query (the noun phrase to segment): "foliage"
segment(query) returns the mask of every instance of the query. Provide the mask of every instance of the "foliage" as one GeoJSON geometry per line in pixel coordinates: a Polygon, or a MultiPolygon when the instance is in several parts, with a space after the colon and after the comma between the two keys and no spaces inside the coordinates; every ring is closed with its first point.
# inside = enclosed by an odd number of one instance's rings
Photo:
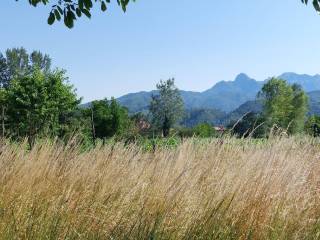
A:
{"type": "Polygon", "coordinates": [[[16,77],[21,77],[27,75],[31,73],[36,69],[40,69],[42,71],[46,73],[50,71],[51,63],[51,58],[47,54],[43,54],[38,51],[34,51],[29,55],[26,50],[22,47],[18,48],[7,49],[6,51],[5,58],[0,52],[0,87],[5,87],[5,88],[9,86],[11,80],[16,77]]]}
{"type": "Polygon", "coordinates": [[[157,88],[160,94],[156,95],[153,95],[151,100],[149,109],[152,116],[152,122],[157,130],[161,130],[164,137],[167,137],[169,134],[170,128],[182,118],[184,112],[184,108],[183,101],[179,92],[174,83],[174,79],[170,79],[166,81],[161,81],[157,84],[157,88]]]}
{"type": "Polygon", "coordinates": [[[7,90],[8,120],[12,135],[17,138],[28,137],[30,145],[33,145],[35,138],[40,135],[51,136],[57,136],[61,127],[65,124],[68,114],[75,110],[80,101],[77,98],[72,85],[69,85],[66,81],[65,72],[58,70],[46,74],[38,69],[33,71],[32,74],[14,78],[12,82],[7,90]]]}
{"type": "MultiPolygon", "coordinates": [[[[100,4],[101,11],[106,12],[107,8],[111,1],[109,0],[29,0],[30,4],[35,7],[40,4],[45,4],[52,3],[52,9],[47,20],[49,25],[52,25],[56,20],[59,21],[63,18],[64,23],[68,28],[72,28],[74,25],[74,21],[78,18],[82,17],[84,14],[87,18],[91,18],[91,14],[94,4],[100,4]]],[[[134,2],[136,0],[117,0],[118,5],[123,9],[124,13],[130,1],[134,2]]]]}
{"type": "Polygon", "coordinates": [[[194,132],[196,137],[197,136],[203,138],[207,138],[215,136],[215,129],[210,124],[206,123],[201,123],[194,127],[194,132]]]}
{"type": "Polygon", "coordinates": [[[306,122],[305,127],[305,132],[314,137],[320,137],[320,116],[318,116],[312,115],[314,116],[310,116],[306,122]]]}
{"type": "Polygon", "coordinates": [[[291,85],[287,84],[285,80],[274,78],[272,78],[264,85],[258,96],[263,102],[263,117],[265,118],[267,126],[270,128],[276,126],[284,130],[288,130],[288,133],[294,134],[302,131],[304,122],[306,117],[307,111],[308,98],[302,89],[297,84],[291,85]]]}
{"type": "Polygon", "coordinates": [[[306,114],[308,111],[308,97],[300,86],[296,84],[293,84],[292,87],[293,91],[293,95],[292,104],[293,108],[290,116],[292,120],[292,122],[290,126],[290,132],[293,134],[301,133],[303,132],[306,118],[306,114]]]}
{"type": "Polygon", "coordinates": [[[91,122],[92,126],[92,137],[94,140],[97,138],[104,140],[108,138],[112,137],[116,135],[119,136],[123,136],[127,133],[129,133],[132,126],[131,120],[130,120],[127,109],[124,108],[119,105],[113,97],[110,102],[106,99],[98,101],[93,101],[90,107],[83,110],[84,116],[91,122]]]}
{"type": "MultiPolygon", "coordinates": [[[[232,240],[239,239],[318,239],[320,233],[319,170],[319,139],[295,137],[271,139],[267,141],[243,140],[228,138],[222,140],[195,139],[187,140],[173,147],[159,147],[145,151],[141,146],[117,143],[98,146],[88,151],[82,151],[74,141],[65,146],[51,141],[43,141],[27,152],[24,144],[12,145],[5,141],[1,142],[0,167],[0,239],[169,239],[204,239],[232,240]]],[[[174,143],[175,139],[162,139],[154,141],[174,143]]]]}
{"type": "MultiPolygon", "coordinates": [[[[316,11],[319,12],[320,12],[320,0],[312,0],[313,5],[316,11]]],[[[303,2],[301,3],[308,4],[309,0],[300,0],[303,2]]]]}
{"type": "Polygon", "coordinates": [[[231,122],[228,126],[229,129],[231,129],[232,133],[236,135],[241,138],[252,137],[256,138],[265,137],[266,133],[264,121],[264,118],[259,114],[253,112],[249,112],[241,118],[239,120],[231,122]]]}

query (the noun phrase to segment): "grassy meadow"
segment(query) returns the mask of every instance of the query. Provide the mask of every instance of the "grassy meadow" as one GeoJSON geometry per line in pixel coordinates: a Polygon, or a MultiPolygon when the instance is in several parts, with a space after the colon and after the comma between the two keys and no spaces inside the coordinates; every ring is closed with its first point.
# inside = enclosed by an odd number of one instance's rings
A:
{"type": "Polygon", "coordinates": [[[320,239],[320,145],[314,138],[274,138],[261,143],[250,140],[242,140],[231,138],[206,140],[188,139],[174,148],[160,147],[151,152],[138,145],[125,146],[121,143],[104,145],[85,152],[74,142],[70,142],[67,146],[49,142],[38,143],[31,151],[26,150],[26,144],[16,145],[2,141],[0,147],[0,239],[320,239]]]}

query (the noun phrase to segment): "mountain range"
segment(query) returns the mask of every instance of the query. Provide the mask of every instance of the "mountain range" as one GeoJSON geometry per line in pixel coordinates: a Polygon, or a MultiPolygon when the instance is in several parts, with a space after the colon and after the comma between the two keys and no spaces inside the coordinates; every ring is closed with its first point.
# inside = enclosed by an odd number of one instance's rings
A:
{"type": "MultiPolygon", "coordinates": [[[[197,109],[215,110],[229,114],[234,114],[238,111],[239,112],[238,108],[243,109],[256,108],[253,102],[264,83],[270,79],[258,81],[241,72],[233,81],[221,81],[217,83],[211,88],[202,92],[185,91],[183,90],[180,91],[182,97],[187,111],[191,111],[197,109]]],[[[318,107],[320,98],[320,75],[315,75],[313,76],[305,74],[299,74],[291,72],[286,72],[277,77],[285,80],[291,84],[295,83],[300,84],[310,97],[310,107],[320,113],[320,107],[318,107]]],[[[131,93],[123,96],[117,99],[120,104],[128,108],[129,112],[134,113],[147,111],[152,94],[157,94],[157,91],[152,91],[148,92],[144,91],[143,92],[131,93]]]]}

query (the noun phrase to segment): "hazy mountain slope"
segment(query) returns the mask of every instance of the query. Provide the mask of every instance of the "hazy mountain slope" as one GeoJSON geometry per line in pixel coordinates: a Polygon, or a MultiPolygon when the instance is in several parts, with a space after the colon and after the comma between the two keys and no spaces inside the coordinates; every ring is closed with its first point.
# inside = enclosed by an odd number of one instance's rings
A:
{"type": "MultiPolygon", "coordinates": [[[[203,92],[180,91],[187,110],[204,108],[202,109],[210,109],[219,110],[225,112],[231,112],[235,110],[240,106],[248,101],[254,100],[257,94],[263,85],[268,80],[262,81],[257,81],[242,73],[237,76],[234,81],[223,81],[219,82],[209,89],[203,92]]],[[[128,108],[130,112],[147,111],[152,94],[157,94],[156,90],[151,92],[145,92],[131,93],[123,96],[117,99],[122,105],[128,108]]],[[[320,90],[320,75],[315,75],[313,76],[305,74],[285,73],[278,77],[285,79],[290,83],[298,83],[308,92],[320,90]]]]}
{"type": "MultiPolygon", "coordinates": [[[[248,101],[240,106],[235,110],[226,115],[221,121],[224,125],[226,125],[231,122],[236,121],[240,118],[246,114],[250,112],[258,113],[262,111],[262,104],[260,101],[254,100],[252,101],[248,101]]],[[[320,115],[320,91],[314,91],[307,93],[307,94],[309,98],[309,115],[320,115]]]]}

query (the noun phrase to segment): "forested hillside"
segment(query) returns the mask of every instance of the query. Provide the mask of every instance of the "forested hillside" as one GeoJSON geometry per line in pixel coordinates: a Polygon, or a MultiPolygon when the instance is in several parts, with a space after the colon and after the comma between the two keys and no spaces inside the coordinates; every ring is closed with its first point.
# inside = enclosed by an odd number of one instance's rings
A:
{"type": "MultiPolygon", "coordinates": [[[[180,92],[185,105],[185,108],[189,110],[194,109],[209,109],[218,110],[229,113],[235,110],[248,101],[254,100],[257,94],[263,85],[268,79],[263,81],[258,81],[249,77],[245,74],[241,73],[236,77],[234,81],[220,81],[211,88],[203,92],[181,91],[180,92]]],[[[154,91],[151,92],[145,92],[131,93],[123,96],[117,99],[120,104],[128,108],[129,112],[134,113],[148,110],[148,105],[152,95],[157,93],[154,91]]],[[[313,76],[305,74],[285,73],[278,77],[285,80],[290,84],[297,83],[307,92],[320,90],[320,75],[315,75],[313,76]]]]}

